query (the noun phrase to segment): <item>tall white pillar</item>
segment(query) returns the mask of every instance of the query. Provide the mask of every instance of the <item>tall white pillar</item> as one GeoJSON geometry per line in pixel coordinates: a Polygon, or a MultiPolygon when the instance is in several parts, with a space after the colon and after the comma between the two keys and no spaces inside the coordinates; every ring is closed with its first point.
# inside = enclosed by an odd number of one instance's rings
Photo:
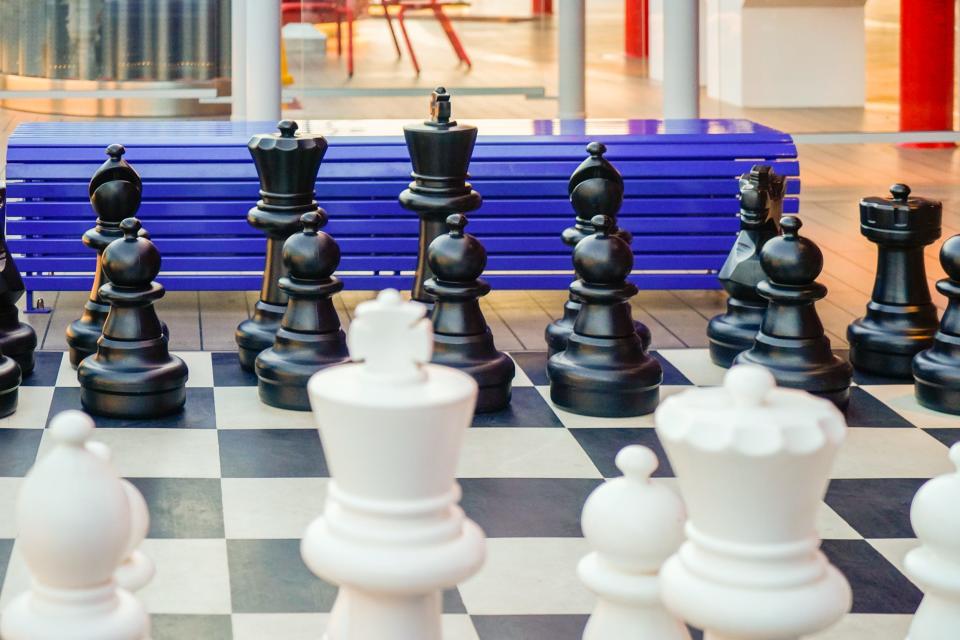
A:
{"type": "Polygon", "coordinates": [[[664,119],[699,118],[699,0],[665,0],[663,4],[664,59],[663,78],[663,115],[664,119]]]}
{"type": "Polygon", "coordinates": [[[246,53],[246,120],[278,122],[281,112],[281,86],[280,63],[281,25],[280,0],[247,0],[246,5],[245,45],[246,53]]]}
{"type": "Polygon", "coordinates": [[[246,29],[246,0],[232,0],[231,7],[231,97],[232,103],[231,120],[244,120],[246,116],[246,40],[247,36],[246,29]]]}
{"type": "Polygon", "coordinates": [[[577,119],[584,118],[586,114],[585,103],[585,0],[559,0],[558,23],[559,119],[577,119]]]}

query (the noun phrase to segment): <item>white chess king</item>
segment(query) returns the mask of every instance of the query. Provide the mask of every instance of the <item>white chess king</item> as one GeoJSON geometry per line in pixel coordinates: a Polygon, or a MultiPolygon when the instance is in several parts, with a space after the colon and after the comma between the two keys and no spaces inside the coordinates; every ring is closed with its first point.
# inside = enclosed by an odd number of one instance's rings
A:
{"type": "Polygon", "coordinates": [[[910,515],[912,526],[922,545],[906,554],[905,571],[924,592],[924,597],[912,621],[907,640],[954,640],[960,636],[960,511],[956,508],[960,500],[960,442],[951,447],[949,456],[958,471],[931,479],[919,489],[912,503],[910,515]]]}
{"type": "Polygon", "coordinates": [[[459,508],[460,489],[454,478],[462,441],[470,424],[478,392],[476,382],[468,375],[451,368],[428,364],[432,353],[432,329],[422,304],[403,301],[396,290],[383,290],[376,300],[360,304],[348,332],[348,347],[355,362],[316,373],[307,388],[331,475],[324,513],[307,528],[300,550],[307,565],[315,574],[341,587],[324,637],[328,640],[441,640],[441,590],[455,585],[479,570],[484,558],[484,534],[459,508]]]}
{"type": "Polygon", "coordinates": [[[662,595],[667,608],[714,640],[794,640],[829,627],[849,610],[852,599],[848,582],[820,551],[814,523],[828,484],[833,461],[847,431],[843,416],[831,403],[801,391],[777,388],[771,374],[761,366],[747,365],[731,368],[722,387],[694,389],[668,398],[655,413],[656,430],[676,474],[688,515],[687,540],[665,564],[660,574],[662,595]]]}
{"type": "Polygon", "coordinates": [[[32,469],[22,485],[17,502],[18,544],[33,579],[30,590],[14,599],[3,611],[0,633],[5,640],[145,640],[149,634],[149,619],[142,605],[128,592],[118,587],[113,575],[126,555],[131,538],[130,502],[118,475],[107,461],[86,446],[94,428],[91,418],[78,411],[67,411],[55,416],[49,428],[55,445],[32,469]]]}

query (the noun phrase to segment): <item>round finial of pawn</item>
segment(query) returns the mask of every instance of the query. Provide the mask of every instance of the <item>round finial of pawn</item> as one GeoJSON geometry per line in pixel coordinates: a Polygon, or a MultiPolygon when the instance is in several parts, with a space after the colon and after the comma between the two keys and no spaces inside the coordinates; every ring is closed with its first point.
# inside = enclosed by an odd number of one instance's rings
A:
{"type": "Polygon", "coordinates": [[[681,499],[666,486],[652,481],[650,476],[658,466],[657,457],[649,448],[639,445],[631,445],[618,452],[615,463],[625,475],[602,484],[588,498],[583,509],[581,521],[584,535],[591,547],[610,564],[625,571],[651,574],[656,574],[665,560],[676,551],[682,542],[686,515],[681,499]]]}
{"type": "Polygon", "coordinates": [[[331,236],[318,230],[326,223],[326,213],[321,209],[302,214],[300,221],[303,226],[302,232],[291,235],[284,243],[282,251],[282,260],[292,277],[302,280],[324,280],[330,278],[339,265],[341,254],[339,246],[331,236]]]}
{"type": "Polygon", "coordinates": [[[607,147],[602,142],[596,141],[591,141],[586,148],[587,153],[594,159],[600,159],[607,150],[607,147]]]}
{"type": "Polygon", "coordinates": [[[767,368],[757,365],[744,364],[732,367],[724,376],[724,387],[733,398],[737,405],[743,407],[754,407],[762,405],[769,392],[776,387],[776,380],[767,368]]]}
{"type": "Polygon", "coordinates": [[[949,278],[956,283],[960,283],[960,234],[951,237],[945,241],[941,247],[940,254],[940,259],[941,265],[949,278]]]}
{"type": "Polygon", "coordinates": [[[614,286],[621,285],[633,269],[633,254],[630,245],[615,233],[616,225],[611,216],[597,215],[590,219],[596,233],[581,240],[575,247],[573,256],[574,266],[579,277],[587,283],[614,286]]]}
{"type": "Polygon", "coordinates": [[[911,191],[910,187],[908,185],[901,183],[897,183],[892,185],[889,190],[894,200],[901,202],[906,202],[909,198],[911,191]]]}
{"type": "Polygon", "coordinates": [[[295,121],[291,120],[283,120],[278,123],[277,127],[282,138],[294,138],[299,127],[295,121]]]}
{"type": "Polygon", "coordinates": [[[112,284],[123,287],[144,288],[149,286],[159,273],[161,264],[160,254],[153,243],[148,239],[140,235],[141,225],[139,219],[130,217],[123,220],[119,226],[125,237],[112,241],[106,248],[103,255],[103,267],[104,273],[112,284]]]}
{"type": "Polygon", "coordinates": [[[432,241],[427,250],[427,258],[430,268],[439,281],[464,283],[473,282],[481,276],[487,264],[487,253],[482,244],[473,236],[463,231],[469,222],[464,214],[451,214],[446,220],[449,232],[432,241]]]}
{"type": "Polygon", "coordinates": [[[798,234],[803,222],[797,216],[785,216],[779,221],[784,234],[768,241],[761,250],[761,265],[766,275],[775,284],[795,286],[807,286],[813,283],[823,268],[823,256],[821,251],[812,241],[798,234]]]}
{"type": "Polygon", "coordinates": [[[62,445],[79,447],[85,445],[94,432],[95,425],[91,417],[82,411],[76,410],[67,410],[59,413],[52,419],[49,428],[50,434],[57,443],[62,445]]]}
{"type": "Polygon", "coordinates": [[[114,143],[109,145],[106,149],[106,153],[112,160],[116,161],[120,161],[125,153],[126,152],[125,148],[122,144],[114,143]]]}

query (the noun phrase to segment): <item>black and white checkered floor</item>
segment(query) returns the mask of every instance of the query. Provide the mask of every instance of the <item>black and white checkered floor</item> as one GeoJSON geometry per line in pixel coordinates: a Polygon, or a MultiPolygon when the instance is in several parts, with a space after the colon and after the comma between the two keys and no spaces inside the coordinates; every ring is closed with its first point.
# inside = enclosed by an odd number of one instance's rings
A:
{"type": "MultiPolygon", "coordinates": [[[[143,423],[98,419],[97,439],[111,445],[115,465],[144,493],[151,511],[151,529],[142,549],[157,562],[156,579],[139,594],[154,617],[153,640],[314,640],[321,636],[336,590],[313,576],[300,560],[299,541],[309,521],[321,512],[328,474],[318,434],[309,414],[276,410],[258,402],[254,377],[239,369],[235,353],[180,352],[191,369],[187,406],[182,415],[143,423]]],[[[584,498],[604,479],[615,475],[614,454],[630,442],[648,445],[660,455],[662,482],[673,482],[652,426],[652,416],[630,419],[599,419],[572,415],[550,406],[544,372],[545,352],[511,353],[519,366],[512,405],[506,412],[477,417],[466,438],[458,473],[463,490],[463,507],[488,535],[488,559],[481,572],[444,597],[446,640],[578,640],[593,600],[574,574],[577,560],[589,550],[580,536],[579,517],[584,498]]],[[[819,640],[902,640],[921,594],[901,572],[904,553],[916,544],[907,516],[912,495],[927,478],[951,471],[946,448],[960,438],[960,418],[931,412],[915,405],[910,384],[858,377],[847,418],[850,429],[818,520],[825,552],[854,585],[853,612],[819,640]]],[[[0,606],[28,586],[28,576],[17,551],[14,502],[21,479],[48,443],[44,428],[55,412],[80,406],[76,376],[60,352],[40,352],[37,371],[23,384],[18,413],[0,421],[0,606]]],[[[663,396],[693,385],[718,385],[724,371],[711,365],[704,349],[657,351],[665,371],[663,396]]]]}

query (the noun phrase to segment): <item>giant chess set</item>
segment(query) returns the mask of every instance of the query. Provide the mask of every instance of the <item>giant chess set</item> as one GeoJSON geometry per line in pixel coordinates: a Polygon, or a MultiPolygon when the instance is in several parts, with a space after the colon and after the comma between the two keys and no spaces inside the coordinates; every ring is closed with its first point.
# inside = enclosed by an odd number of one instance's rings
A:
{"type": "Polygon", "coordinates": [[[574,273],[567,301],[544,331],[544,351],[498,351],[479,302],[488,291],[484,242],[469,232],[468,216],[483,200],[466,180],[477,128],[454,121],[449,92],[434,91],[430,120],[404,128],[414,179],[399,201],[421,219],[418,263],[410,296],[388,288],[360,305],[345,332],[331,297],[341,290],[337,240],[322,230],[329,216],[315,201],[314,186],[328,142],[287,120],[248,143],[261,180],[261,197],[247,219],[267,236],[263,285],[252,317],[238,320],[236,353],[169,352],[169,330],[157,313],[162,257],[136,213],[146,184],[115,143],[88,187],[96,221],[83,240],[99,257],[89,299],[67,330],[68,353],[36,351],[37,340],[14,306],[24,290],[12,259],[4,253],[0,301],[0,504],[7,512],[0,538],[0,635],[7,640],[301,640],[640,640],[952,639],[960,637],[960,529],[955,516],[960,490],[960,235],[943,242],[940,254],[946,276],[936,287],[950,302],[940,319],[926,284],[922,251],[941,236],[941,205],[895,184],[890,197],[861,200],[861,231],[879,247],[876,285],[865,315],[849,326],[850,353],[834,351],[817,314],[823,256],[795,216],[781,216],[785,181],[764,165],[740,177],[740,231],[718,278],[729,296],[727,310],[708,323],[709,349],[658,350],[647,328],[631,316],[632,236],[616,224],[625,185],[601,142],[593,142],[568,183],[573,225],[558,239],[570,246],[574,273]]]}

